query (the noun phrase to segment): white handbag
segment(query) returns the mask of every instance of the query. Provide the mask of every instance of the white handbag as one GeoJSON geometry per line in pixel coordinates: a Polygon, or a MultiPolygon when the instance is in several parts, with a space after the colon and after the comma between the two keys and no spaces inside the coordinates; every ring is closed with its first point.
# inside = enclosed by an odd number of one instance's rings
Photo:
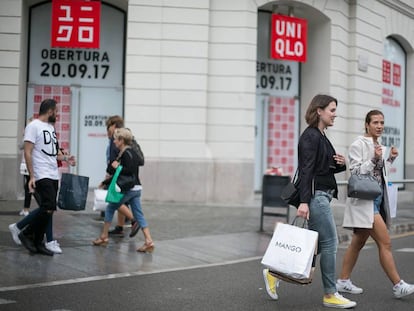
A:
{"type": "Polygon", "coordinates": [[[96,211],[105,211],[106,207],[108,203],[105,200],[107,194],[107,190],[101,189],[94,189],[94,201],[93,210],[96,211]]]}
{"type": "Polygon", "coordinates": [[[273,236],[263,257],[261,263],[269,268],[271,271],[286,277],[291,281],[299,280],[296,282],[305,284],[311,282],[312,264],[317,250],[318,232],[288,224],[281,223],[277,223],[273,236]]]}

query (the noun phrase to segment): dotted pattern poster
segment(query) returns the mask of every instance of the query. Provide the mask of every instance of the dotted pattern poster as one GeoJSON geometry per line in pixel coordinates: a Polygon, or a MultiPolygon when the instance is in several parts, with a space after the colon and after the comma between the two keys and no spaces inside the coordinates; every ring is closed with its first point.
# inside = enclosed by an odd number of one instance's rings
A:
{"type": "Polygon", "coordinates": [[[288,175],[292,176],[294,174],[295,166],[295,151],[297,147],[295,141],[295,124],[296,120],[295,109],[295,98],[279,97],[269,97],[268,126],[268,167],[277,167],[282,169],[283,175],[288,175]]]}
{"type": "MultiPolygon", "coordinates": [[[[66,152],[70,153],[70,125],[71,103],[71,92],[69,86],[59,86],[39,85],[35,85],[34,88],[34,96],[33,100],[34,106],[33,105],[34,118],[37,118],[41,102],[45,99],[50,98],[54,98],[57,102],[57,119],[55,124],[55,128],[60,148],[63,148],[66,152]]],[[[58,168],[60,172],[68,172],[69,170],[67,162],[62,162],[62,166],[58,168]]]]}

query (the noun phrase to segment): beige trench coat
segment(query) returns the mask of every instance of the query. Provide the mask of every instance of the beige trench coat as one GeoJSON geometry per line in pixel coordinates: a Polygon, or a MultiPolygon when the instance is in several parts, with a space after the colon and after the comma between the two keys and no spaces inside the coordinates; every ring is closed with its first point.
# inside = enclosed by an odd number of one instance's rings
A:
{"type": "MultiPolygon", "coordinates": [[[[355,228],[372,228],[374,220],[374,205],[373,200],[366,200],[355,198],[347,198],[343,221],[343,227],[350,229],[355,228]]],[[[371,137],[359,136],[351,145],[349,149],[349,154],[350,170],[351,172],[360,170],[360,174],[373,174],[374,165],[371,160],[374,156],[374,144],[371,137]]],[[[387,172],[392,164],[387,160],[388,156],[388,148],[382,145],[383,151],[383,159],[385,164],[382,172],[384,184],[383,185],[384,193],[382,207],[382,214],[387,227],[390,228],[391,224],[391,220],[389,206],[389,201],[388,186],[387,172]]]]}

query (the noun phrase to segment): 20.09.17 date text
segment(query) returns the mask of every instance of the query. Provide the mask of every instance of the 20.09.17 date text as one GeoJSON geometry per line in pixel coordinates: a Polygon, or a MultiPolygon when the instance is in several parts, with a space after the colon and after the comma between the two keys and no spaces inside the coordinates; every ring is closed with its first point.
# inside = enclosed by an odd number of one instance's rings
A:
{"type": "Polygon", "coordinates": [[[284,90],[289,91],[291,85],[292,79],[291,77],[277,76],[262,74],[259,78],[257,82],[257,88],[265,89],[269,89],[284,90]]]}
{"type": "Polygon", "coordinates": [[[59,63],[51,63],[44,62],[41,64],[42,70],[40,75],[43,77],[59,77],[66,78],[64,77],[73,78],[100,79],[105,79],[109,70],[110,66],[108,65],[99,65],[95,64],[89,67],[85,64],[79,64],[79,65],[71,63],[66,66],[64,66],[59,63]]]}

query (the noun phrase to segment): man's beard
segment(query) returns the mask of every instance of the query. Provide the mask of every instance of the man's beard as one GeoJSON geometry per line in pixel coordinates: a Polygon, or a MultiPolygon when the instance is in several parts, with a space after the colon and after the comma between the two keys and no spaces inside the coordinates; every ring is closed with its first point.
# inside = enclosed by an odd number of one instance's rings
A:
{"type": "Polygon", "coordinates": [[[56,116],[49,116],[48,118],[48,122],[51,123],[55,123],[56,121],[56,116]]]}

